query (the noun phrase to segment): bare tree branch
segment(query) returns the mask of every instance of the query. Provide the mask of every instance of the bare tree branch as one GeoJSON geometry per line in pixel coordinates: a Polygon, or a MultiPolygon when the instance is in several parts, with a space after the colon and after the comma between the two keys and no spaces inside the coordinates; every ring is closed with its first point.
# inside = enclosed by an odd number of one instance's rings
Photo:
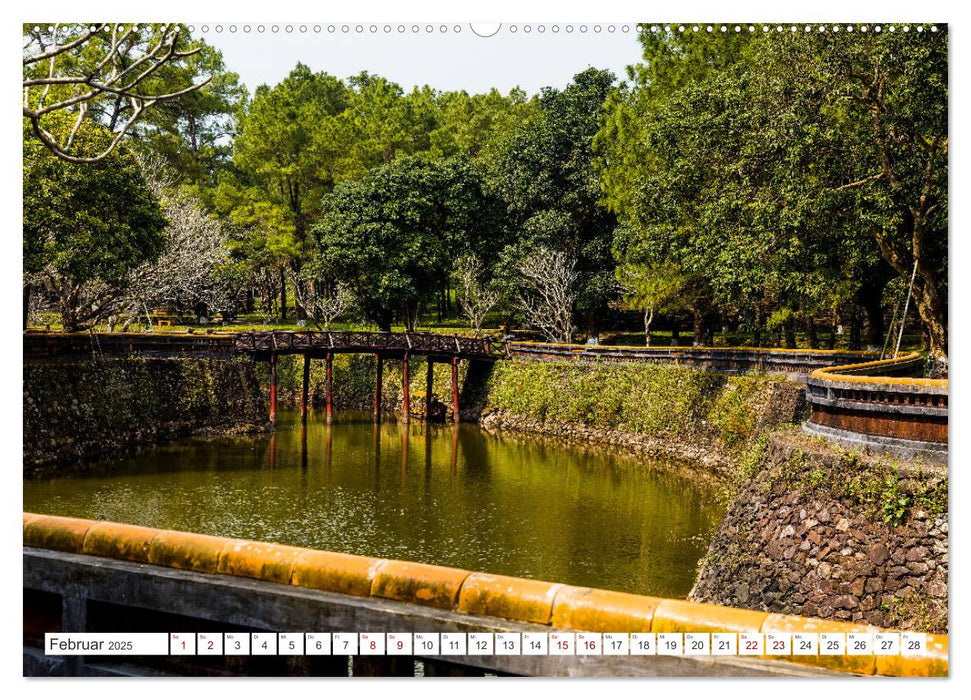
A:
{"type": "Polygon", "coordinates": [[[296,302],[303,308],[307,315],[319,329],[329,331],[333,322],[346,312],[353,302],[354,298],[350,288],[342,282],[321,285],[311,279],[305,280],[306,284],[301,284],[301,279],[291,271],[290,275],[294,285],[296,302]]]}
{"type": "Polygon", "coordinates": [[[559,251],[552,251],[546,248],[540,248],[516,265],[520,286],[518,305],[525,317],[527,324],[536,327],[552,342],[572,342],[574,332],[573,309],[577,294],[575,286],[578,276],[575,268],[576,260],[559,251]]]}
{"type": "Polygon", "coordinates": [[[459,295],[459,304],[463,312],[469,319],[476,337],[480,337],[483,322],[485,317],[499,301],[499,293],[495,288],[482,283],[482,267],[480,261],[473,254],[460,259],[456,273],[459,295]]]}
{"type": "Polygon", "coordinates": [[[141,39],[135,25],[110,25],[110,38],[101,39],[109,25],[99,24],[87,27],[77,36],[60,44],[60,33],[71,33],[71,24],[64,28],[59,24],[45,30],[25,34],[22,115],[30,121],[32,132],[48,148],[60,158],[75,163],[93,163],[105,158],[116,146],[146,109],[159,102],[176,99],[199,89],[210,82],[212,76],[183,88],[154,94],[149,90],[136,89],[148,78],[165,66],[197,53],[201,48],[178,51],[179,25],[167,24],[146,27],[152,34],[148,40],[141,39]],[[131,114],[116,131],[116,136],[105,151],[94,156],[82,157],[71,151],[79,123],[90,113],[89,106],[106,98],[127,100],[131,114]],[[62,111],[73,111],[77,117],[74,127],[61,143],[42,123],[43,116],[62,111]],[[93,67],[83,68],[82,53],[90,47],[105,52],[93,67]],[[49,61],[46,70],[38,73],[37,66],[44,61],[49,61]],[[42,87],[43,91],[35,99],[33,89],[42,87]],[[48,99],[53,93],[58,100],[48,105],[48,99]]]}

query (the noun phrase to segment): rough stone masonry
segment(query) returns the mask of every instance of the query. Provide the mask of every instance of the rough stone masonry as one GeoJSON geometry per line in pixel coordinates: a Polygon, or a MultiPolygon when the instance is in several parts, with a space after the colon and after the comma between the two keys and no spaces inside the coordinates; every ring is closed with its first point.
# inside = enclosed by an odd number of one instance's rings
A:
{"type": "Polygon", "coordinates": [[[698,601],[932,632],[947,632],[948,578],[947,472],[918,464],[900,464],[854,454],[790,433],[775,434],[766,447],[759,471],[742,482],[709,548],[690,598],[698,601]]]}

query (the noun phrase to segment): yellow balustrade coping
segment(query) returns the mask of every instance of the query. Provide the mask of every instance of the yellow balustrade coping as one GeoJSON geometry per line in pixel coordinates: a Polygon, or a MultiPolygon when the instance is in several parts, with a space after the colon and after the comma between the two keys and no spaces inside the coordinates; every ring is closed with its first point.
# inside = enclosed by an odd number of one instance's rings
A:
{"type": "MultiPolygon", "coordinates": [[[[276,544],[124,524],[24,512],[23,517],[23,545],[216,574],[231,575],[361,597],[377,597],[464,613],[593,632],[817,632],[888,631],[862,623],[850,623],[645,596],[464,570],[414,562],[383,559],[276,544]]],[[[765,656],[799,664],[869,675],[918,676],[946,676],[948,672],[948,636],[928,634],[927,651],[915,657],[847,656],[765,656]]]]}
{"type": "Polygon", "coordinates": [[[912,352],[902,356],[868,362],[817,369],[809,375],[815,379],[873,385],[948,387],[948,379],[937,379],[902,377],[873,376],[856,374],[844,374],[849,370],[863,370],[873,368],[892,366],[899,363],[911,361],[920,358],[920,353],[912,352]]]}

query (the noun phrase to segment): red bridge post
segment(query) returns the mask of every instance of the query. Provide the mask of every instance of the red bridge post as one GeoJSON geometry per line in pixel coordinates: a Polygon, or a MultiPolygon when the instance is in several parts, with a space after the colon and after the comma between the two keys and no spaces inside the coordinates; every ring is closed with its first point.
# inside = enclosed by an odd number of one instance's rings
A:
{"type": "Polygon", "coordinates": [[[276,354],[271,352],[270,357],[270,421],[275,425],[277,412],[277,383],[276,360],[276,354]]]}
{"type": "Polygon", "coordinates": [[[457,425],[460,421],[459,401],[458,384],[458,356],[452,358],[451,375],[452,403],[453,422],[457,425]]]}
{"type": "Polygon", "coordinates": [[[402,372],[403,376],[402,380],[403,386],[403,418],[405,423],[410,423],[410,399],[409,376],[409,357],[407,352],[403,355],[402,368],[402,372]]]}
{"type": "Polygon", "coordinates": [[[380,415],[382,399],[382,386],[383,364],[383,360],[380,354],[375,354],[376,362],[376,376],[374,402],[374,423],[380,423],[380,415]]]}
{"type": "Polygon", "coordinates": [[[329,352],[326,356],[326,420],[327,424],[332,424],[332,362],[333,354],[329,352]]]}
{"type": "Polygon", "coordinates": [[[429,356],[426,360],[426,385],[425,408],[425,423],[427,425],[431,417],[431,402],[433,387],[433,361],[429,356]]]}
{"type": "Polygon", "coordinates": [[[309,354],[304,354],[303,359],[304,360],[303,367],[301,406],[301,420],[302,424],[306,424],[308,411],[309,385],[309,378],[311,362],[309,354]]]}

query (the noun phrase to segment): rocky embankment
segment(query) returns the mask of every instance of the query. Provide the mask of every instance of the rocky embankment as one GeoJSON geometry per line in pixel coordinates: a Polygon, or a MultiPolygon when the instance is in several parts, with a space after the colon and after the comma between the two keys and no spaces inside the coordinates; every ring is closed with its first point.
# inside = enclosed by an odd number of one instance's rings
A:
{"type": "Polygon", "coordinates": [[[740,478],[739,487],[703,561],[690,599],[712,603],[933,632],[947,631],[948,587],[948,499],[946,471],[922,465],[865,457],[786,430],[761,442],[740,478]]]}

